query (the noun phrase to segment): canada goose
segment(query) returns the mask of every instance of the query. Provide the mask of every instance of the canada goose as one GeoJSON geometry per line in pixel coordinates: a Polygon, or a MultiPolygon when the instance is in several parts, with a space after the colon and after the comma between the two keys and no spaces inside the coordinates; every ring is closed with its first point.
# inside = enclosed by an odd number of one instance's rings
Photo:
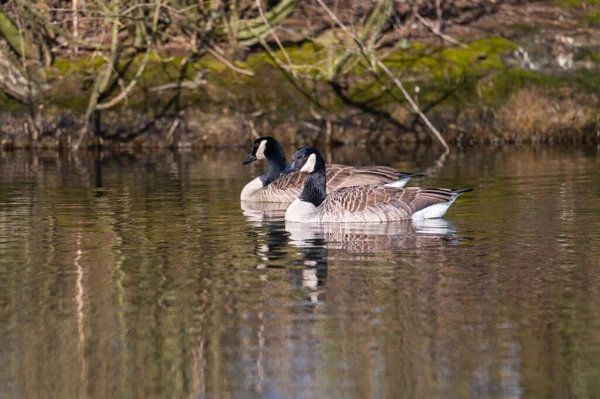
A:
{"type": "MultiPolygon", "coordinates": [[[[255,140],[250,154],[243,164],[248,164],[257,160],[267,159],[269,163],[268,172],[264,175],[257,177],[246,185],[241,193],[241,201],[270,202],[278,202],[291,203],[297,198],[301,191],[306,175],[299,172],[291,173],[280,177],[280,173],[286,166],[286,158],[283,149],[277,140],[272,137],[262,137],[255,140]]],[[[403,187],[412,177],[425,175],[420,173],[412,174],[399,171],[390,167],[381,166],[359,167],[354,167],[336,164],[329,164],[326,170],[327,193],[345,187],[375,184],[388,184],[395,187],[403,187]]]]}
{"type": "Polygon", "coordinates": [[[418,220],[442,217],[457,197],[463,192],[472,191],[472,189],[455,190],[440,188],[401,188],[384,185],[373,185],[349,187],[340,189],[329,194],[326,193],[326,166],[323,159],[315,148],[306,146],[297,150],[294,154],[291,162],[282,173],[287,173],[298,170],[307,174],[302,192],[299,197],[288,208],[285,215],[285,221],[310,222],[379,222],[403,220],[418,220]]]}

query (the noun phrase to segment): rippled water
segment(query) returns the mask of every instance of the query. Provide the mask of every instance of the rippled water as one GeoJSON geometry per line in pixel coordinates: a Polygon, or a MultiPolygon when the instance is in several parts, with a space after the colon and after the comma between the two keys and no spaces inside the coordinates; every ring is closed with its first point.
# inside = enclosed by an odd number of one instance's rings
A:
{"type": "Polygon", "coordinates": [[[435,158],[427,151],[408,154],[344,148],[326,154],[328,161],[358,164],[387,164],[409,171],[428,171],[432,174],[412,185],[477,188],[455,203],[443,221],[314,227],[283,222],[276,212],[240,208],[239,191],[267,165],[241,166],[247,151],[216,151],[199,154],[171,154],[107,157],[16,153],[0,154],[0,397],[170,397],[224,398],[231,397],[429,397],[599,397],[600,386],[600,156],[595,148],[480,148],[453,152],[436,171],[435,158]]]}

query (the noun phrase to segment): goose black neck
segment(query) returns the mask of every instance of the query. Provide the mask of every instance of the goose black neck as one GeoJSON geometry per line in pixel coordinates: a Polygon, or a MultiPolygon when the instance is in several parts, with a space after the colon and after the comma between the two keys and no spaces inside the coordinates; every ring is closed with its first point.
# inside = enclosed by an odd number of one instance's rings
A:
{"type": "Polygon", "coordinates": [[[318,169],[311,173],[309,173],[305,181],[303,190],[299,198],[299,199],[303,201],[312,203],[313,205],[318,206],[325,200],[326,194],[326,172],[324,168],[322,169],[318,169]]]}
{"type": "Polygon", "coordinates": [[[283,150],[280,145],[277,145],[275,149],[269,154],[267,154],[268,164],[269,165],[268,170],[266,174],[261,176],[261,181],[265,187],[278,178],[286,166],[286,161],[285,154],[283,150]]]}

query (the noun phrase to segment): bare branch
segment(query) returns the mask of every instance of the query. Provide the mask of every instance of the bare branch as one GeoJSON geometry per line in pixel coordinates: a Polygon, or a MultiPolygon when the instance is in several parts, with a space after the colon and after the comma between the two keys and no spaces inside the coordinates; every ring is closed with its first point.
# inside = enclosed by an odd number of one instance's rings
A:
{"type": "Polygon", "coordinates": [[[98,104],[95,107],[96,110],[106,110],[116,105],[127,96],[136,85],[138,80],[142,75],[146,67],[150,55],[153,49],[153,46],[155,42],[156,31],[158,23],[158,19],[160,12],[161,4],[161,0],[156,0],[156,5],[153,19],[151,35],[148,40],[147,47],[143,60],[135,75],[126,88],[114,98],[106,103],[98,104]]]}
{"type": "MultiPolygon", "coordinates": [[[[417,19],[427,28],[433,33],[441,38],[446,41],[457,46],[466,47],[464,44],[448,35],[441,32],[441,22],[440,18],[435,26],[424,18],[420,14],[417,8],[413,6],[413,12],[417,19]]],[[[439,14],[438,17],[441,18],[441,14],[439,14]]]]}
{"type": "MultiPolygon", "coordinates": [[[[291,59],[282,44],[279,38],[274,31],[271,25],[265,15],[261,5],[261,0],[256,0],[256,3],[263,21],[268,28],[271,35],[274,39],[285,57],[288,65],[292,65],[291,59]]],[[[298,77],[296,71],[292,69],[291,72],[296,80],[298,77]]]]}

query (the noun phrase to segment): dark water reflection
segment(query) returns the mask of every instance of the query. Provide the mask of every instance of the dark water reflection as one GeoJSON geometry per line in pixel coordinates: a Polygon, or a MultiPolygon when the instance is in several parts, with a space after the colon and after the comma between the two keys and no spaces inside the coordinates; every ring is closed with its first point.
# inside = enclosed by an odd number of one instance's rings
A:
{"type": "MultiPolygon", "coordinates": [[[[239,190],[265,166],[241,167],[246,151],[232,151],[128,157],[64,156],[20,153],[0,154],[0,397],[324,397],[598,397],[600,390],[600,159],[595,149],[529,148],[485,148],[453,153],[438,172],[415,184],[477,188],[452,207],[445,220],[419,224],[393,223],[385,225],[312,227],[283,222],[280,212],[240,208],[239,190]]],[[[326,154],[330,161],[358,164],[386,164],[417,172],[435,164],[430,152],[410,154],[342,149],[326,154]]]]}

